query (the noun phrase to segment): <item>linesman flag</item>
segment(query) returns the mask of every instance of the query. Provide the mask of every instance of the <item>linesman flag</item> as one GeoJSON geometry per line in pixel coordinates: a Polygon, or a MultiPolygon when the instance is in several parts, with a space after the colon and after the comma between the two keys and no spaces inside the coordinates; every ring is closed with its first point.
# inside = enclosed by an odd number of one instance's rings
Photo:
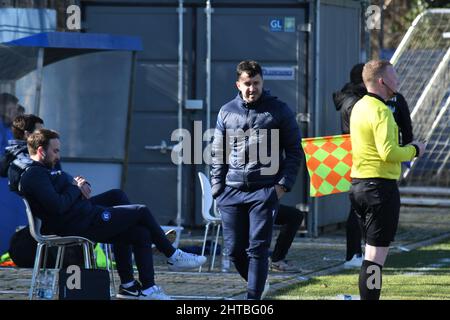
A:
{"type": "Polygon", "coordinates": [[[350,174],[352,163],[352,154],[350,134],[342,135],[319,137],[306,138],[302,139],[302,144],[305,154],[307,167],[310,178],[310,197],[317,197],[332,194],[350,191],[351,181],[350,174]]]}

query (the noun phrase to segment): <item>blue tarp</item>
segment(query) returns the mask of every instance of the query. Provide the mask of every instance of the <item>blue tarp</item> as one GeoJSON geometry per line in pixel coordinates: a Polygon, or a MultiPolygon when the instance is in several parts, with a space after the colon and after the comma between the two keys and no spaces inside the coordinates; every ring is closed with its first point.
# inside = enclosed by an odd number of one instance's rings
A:
{"type": "Polygon", "coordinates": [[[46,33],[41,33],[7,42],[2,44],[9,50],[0,50],[0,79],[5,80],[16,80],[36,69],[37,55],[36,48],[45,48],[44,53],[44,66],[51,64],[55,62],[75,56],[93,52],[104,51],[142,51],[143,47],[140,37],[119,35],[66,32],[48,32],[46,33]]]}
{"type": "Polygon", "coordinates": [[[68,49],[82,49],[105,50],[142,51],[142,45],[140,37],[133,36],[87,33],[69,32],[50,32],[46,33],[40,33],[30,36],[18,39],[5,43],[7,45],[26,47],[39,47],[51,49],[59,48],[68,49]]]}

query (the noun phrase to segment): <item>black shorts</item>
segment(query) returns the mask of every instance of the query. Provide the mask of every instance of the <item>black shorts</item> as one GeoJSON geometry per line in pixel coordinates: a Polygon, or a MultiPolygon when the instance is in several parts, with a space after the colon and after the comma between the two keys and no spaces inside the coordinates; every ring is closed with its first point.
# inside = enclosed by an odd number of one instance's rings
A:
{"type": "Polygon", "coordinates": [[[396,180],[392,180],[377,178],[370,178],[366,179],[353,179],[349,195],[353,207],[359,219],[362,230],[363,237],[367,244],[378,247],[388,247],[390,243],[394,240],[398,225],[400,208],[400,196],[396,180]]]}

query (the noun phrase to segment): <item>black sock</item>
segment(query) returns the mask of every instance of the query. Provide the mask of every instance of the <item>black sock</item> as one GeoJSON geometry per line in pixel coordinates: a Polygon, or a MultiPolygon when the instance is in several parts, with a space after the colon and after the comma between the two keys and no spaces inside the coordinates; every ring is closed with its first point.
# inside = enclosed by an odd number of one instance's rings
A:
{"type": "Polygon", "coordinates": [[[364,259],[361,269],[359,277],[359,286],[360,296],[361,300],[379,300],[381,291],[382,281],[382,266],[378,264],[364,259]]]}

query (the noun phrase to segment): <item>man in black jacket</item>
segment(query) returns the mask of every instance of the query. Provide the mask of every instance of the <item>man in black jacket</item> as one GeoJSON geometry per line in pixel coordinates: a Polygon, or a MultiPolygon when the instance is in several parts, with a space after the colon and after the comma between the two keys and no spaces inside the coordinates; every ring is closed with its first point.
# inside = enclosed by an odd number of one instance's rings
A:
{"type": "Polygon", "coordinates": [[[387,101],[387,105],[393,113],[394,117],[396,123],[399,128],[399,133],[400,137],[399,141],[402,146],[409,144],[414,140],[413,134],[412,123],[410,112],[407,102],[403,95],[397,92],[392,98],[387,101]]]}
{"type": "MultiPolygon", "coordinates": [[[[344,85],[344,87],[340,91],[333,93],[333,98],[336,109],[341,112],[341,122],[342,134],[350,134],[350,117],[353,107],[367,92],[362,77],[362,71],[365,64],[361,63],[354,65],[350,73],[350,82],[344,85]]],[[[363,261],[361,244],[362,238],[360,226],[354,209],[350,206],[350,210],[346,224],[346,261],[344,265],[347,268],[359,268],[363,261]]]]}
{"type": "Polygon", "coordinates": [[[196,268],[206,262],[206,257],[186,253],[179,249],[174,248],[147,207],[143,205],[130,205],[126,195],[120,190],[114,190],[116,196],[112,199],[106,200],[100,195],[90,198],[90,184],[82,177],[73,177],[62,171],[52,169],[59,160],[60,145],[59,136],[55,131],[42,129],[36,131],[28,137],[27,142],[30,158],[34,161],[22,175],[20,181],[20,190],[29,203],[33,213],[42,220],[42,232],[45,234],[50,232],[59,235],[75,235],[82,236],[97,242],[114,244],[114,254],[121,283],[117,297],[126,299],[165,300],[170,299],[154,281],[154,275],[152,253],[152,243],[168,258],[167,262],[170,270],[180,270],[196,268]],[[134,280],[132,261],[132,251],[138,269],[140,283],[134,280]]]}
{"type": "MultiPolygon", "coordinates": [[[[342,133],[345,134],[351,133],[349,127],[351,111],[356,102],[364,96],[367,92],[362,79],[362,71],[365,64],[361,63],[354,65],[350,73],[350,82],[345,84],[341,90],[333,93],[333,100],[337,111],[341,111],[341,123],[342,133]]],[[[413,141],[413,136],[412,123],[410,115],[409,107],[405,98],[401,93],[396,92],[393,98],[388,100],[387,104],[393,113],[396,123],[399,129],[401,145],[406,145],[413,141]]]]}
{"type": "Polygon", "coordinates": [[[230,250],[230,257],[239,273],[247,282],[247,299],[261,299],[265,288],[268,270],[268,252],[270,245],[274,218],[277,212],[279,200],[285,192],[289,192],[295,181],[302,157],[300,131],[294,114],[287,105],[263,89],[262,69],[256,61],[242,61],[237,67],[237,80],[236,85],[239,91],[236,97],[221,108],[218,116],[212,149],[212,161],[211,180],[213,196],[217,199],[217,204],[222,216],[225,242],[230,250]]]}

